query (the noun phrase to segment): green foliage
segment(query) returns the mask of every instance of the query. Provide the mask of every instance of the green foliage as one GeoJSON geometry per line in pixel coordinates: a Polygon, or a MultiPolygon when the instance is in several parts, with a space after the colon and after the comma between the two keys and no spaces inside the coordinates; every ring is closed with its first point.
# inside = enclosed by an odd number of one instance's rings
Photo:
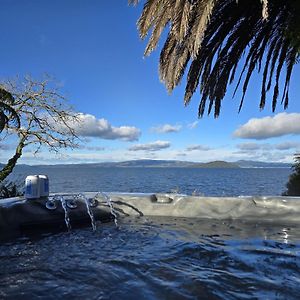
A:
{"type": "Polygon", "coordinates": [[[19,184],[10,182],[8,183],[4,183],[0,185],[0,199],[8,198],[13,197],[21,196],[22,194],[21,190],[21,186],[19,184]]]}
{"type": "Polygon", "coordinates": [[[11,93],[10,93],[3,88],[0,87],[0,134],[3,130],[3,129],[11,123],[18,128],[20,127],[20,120],[19,116],[13,107],[15,100],[11,93]]]}
{"type": "Polygon", "coordinates": [[[283,195],[288,196],[300,196],[300,154],[296,154],[298,155],[295,155],[295,163],[293,167],[293,173],[290,175],[289,180],[286,186],[287,188],[287,189],[283,194],[283,195]]]}

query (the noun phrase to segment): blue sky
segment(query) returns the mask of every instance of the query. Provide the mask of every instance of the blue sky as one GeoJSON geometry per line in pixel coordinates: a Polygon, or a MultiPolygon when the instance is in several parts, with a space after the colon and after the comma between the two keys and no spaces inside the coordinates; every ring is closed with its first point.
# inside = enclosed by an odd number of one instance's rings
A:
{"type": "MultiPolygon", "coordinates": [[[[261,112],[258,107],[260,91],[259,78],[256,74],[250,84],[242,111],[238,114],[239,97],[232,98],[232,88],[224,99],[220,118],[216,119],[211,116],[205,116],[201,119],[197,119],[197,110],[200,97],[199,93],[195,94],[190,105],[184,108],[183,99],[185,80],[169,96],[164,86],[159,80],[158,71],[159,50],[155,51],[150,57],[142,58],[146,42],[139,39],[136,23],[143,6],[129,7],[126,0],[113,1],[85,0],[2,0],[1,5],[0,18],[1,30],[1,59],[0,78],[5,79],[28,74],[39,79],[45,72],[55,77],[62,86],[62,91],[86,123],[81,136],[86,139],[82,146],[75,150],[62,151],[60,155],[49,154],[46,148],[37,155],[33,155],[32,149],[26,149],[20,163],[36,164],[45,163],[72,163],[114,161],[149,158],[154,159],[174,159],[196,161],[252,159],[264,161],[278,161],[291,162],[293,153],[300,150],[300,117],[299,84],[300,70],[299,66],[295,66],[290,92],[290,104],[286,112],[279,104],[275,113],[271,113],[271,103],[267,103],[265,110],[261,112]]],[[[13,153],[13,140],[6,139],[0,142],[0,162],[5,162],[13,153]]]]}

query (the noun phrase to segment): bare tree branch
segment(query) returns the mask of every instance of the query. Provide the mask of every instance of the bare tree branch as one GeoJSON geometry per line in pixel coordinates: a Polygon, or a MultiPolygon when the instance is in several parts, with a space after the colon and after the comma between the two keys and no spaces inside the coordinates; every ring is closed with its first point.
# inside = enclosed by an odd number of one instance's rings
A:
{"type": "Polygon", "coordinates": [[[78,138],[74,129],[74,124],[80,121],[77,114],[73,111],[72,107],[67,104],[65,97],[61,94],[59,90],[53,83],[49,76],[39,80],[35,80],[27,75],[21,82],[19,78],[12,80],[0,81],[0,89],[3,89],[12,94],[15,100],[11,105],[18,116],[20,121],[20,127],[16,127],[9,123],[4,128],[3,133],[6,137],[9,135],[16,135],[19,141],[14,156],[9,160],[7,164],[0,172],[0,183],[9,175],[16,164],[18,159],[21,157],[23,148],[29,146],[34,146],[34,153],[38,152],[45,146],[49,151],[53,151],[57,153],[63,148],[76,148],[78,138]]]}

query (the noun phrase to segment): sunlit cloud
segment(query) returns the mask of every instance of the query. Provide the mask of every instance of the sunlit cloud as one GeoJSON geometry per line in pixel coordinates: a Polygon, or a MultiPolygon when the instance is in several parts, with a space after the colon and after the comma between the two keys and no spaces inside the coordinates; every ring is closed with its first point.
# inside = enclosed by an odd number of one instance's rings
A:
{"type": "Polygon", "coordinates": [[[255,140],[265,139],[282,136],[290,134],[296,135],[300,134],[300,113],[279,113],[273,117],[255,118],[251,119],[245,124],[241,126],[234,132],[234,136],[239,138],[250,139],[257,139],[255,140]]]}
{"type": "Polygon", "coordinates": [[[252,142],[250,143],[242,143],[237,145],[236,147],[241,150],[246,152],[249,151],[255,151],[270,150],[268,151],[274,150],[278,150],[283,151],[300,149],[300,142],[292,142],[286,141],[288,142],[277,143],[279,144],[259,143],[252,142]]]}
{"type": "Polygon", "coordinates": [[[107,148],[100,146],[89,146],[80,144],[81,145],[79,145],[75,148],[81,150],[96,151],[103,151],[107,148]]]}
{"type": "Polygon", "coordinates": [[[284,142],[276,145],[276,149],[281,150],[300,150],[300,142],[284,142]]]}
{"type": "Polygon", "coordinates": [[[188,146],[186,149],[186,151],[206,151],[211,150],[211,148],[205,145],[190,145],[192,146],[188,146]]]}
{"type": "Polygon", "coordinates": [[[138,144],[133,146],[128,149],[130,151],[157,151],[165,149],[170,147],[171,145],[169,141],[159,141],[161,140],[150,143],[142,144],[138,144]]]}
{"type": "Polygon", "coordinates": [[[282,162],[291,163],[293,155],[290,153],[285,152],[276,150],[272,151],[268,150],[259,150],[255,151],[251,150],[239,150],[233,152],[231,158],[230,156],[230,160],[234,161],[243,160],[257,161],[268,162],[282,162]]]}
{"type": "Polygon", "coordinates": [[[180,152],[181,153],[177,153],[176,156],[179,157],[185,157],[188,155],[186,153],[180,152]]]}
{"type": "Polygon", "coordinates": [[[172,133],[179,132],[182,128],[182,126],[181,125],[177,125],[163,124],[165,125],[161,125],[156,127],[152,127],[151,130],[152,132],[159,133],[172,133]]]}
{"type": "Polygon", "coordinates": [[[252,151],[265,150],[272,149],[272,146],[269,144],[263,143],[265,144],[253,143],[242,143],[237,145],[237,148],[243,151],[252,151]]]}
{"type": "Polygon", "coordinates": [[[266,152],[262,152],[260,156],[260,160],[262,161],[271,162],[284,162],[291,161],[292,157],[292,155],[280,152],[281,151],[274,151],[272,152],[268,151],[266,152]]]}
{"type": "Polygon", "coordinates": [[[189,129],[193,129],[196,128],[199,122],[200,121],[194,121],[194,122],[187,124],[187,126],[189,129]]]}
{"type": "MultiPolygon", "coordinates": [[[[140,138],[141,132],[138,128],[131,126],[122,126],[116,127],[111,125],[105,118],[97,119],[94,115],[88,114],[79,113],[78,116],[79,121],[70,123],[68,125],[73,128],[78,136],[83,137],[91,137],[104,139],[111,140],[136,141],[140,138]]],[[[64,126],[63,124],[59,126],[64,126]]]]}
{"type": "Polygon", "coordinates": [[[13,145],[9,144],[0,144],[0,150],[6,151],[11,150],[15,148],[13,145]]]}

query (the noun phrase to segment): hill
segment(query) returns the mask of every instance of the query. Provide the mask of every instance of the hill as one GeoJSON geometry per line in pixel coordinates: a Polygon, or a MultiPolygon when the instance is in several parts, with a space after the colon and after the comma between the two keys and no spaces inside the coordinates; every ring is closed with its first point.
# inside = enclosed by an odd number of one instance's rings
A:
{"type": "Polygon", "coordinates": [[[293,165],[288,163],[266,162],[254,161],[248,160],[240,160],[235,163],[237,164],[242,168],[289,168],[293,165]]]}
{"type": "MultiPolygon", "coordinates": [[[[46,165],[36,165],[32,166],[23,164],[17,165],[17,168],[45,167],[50,168],[62,167],[67,168],[77,166],[77,167],[102,168],[124,168],[128,167],[133,168],[290,168],[293,164],[283,163],[270,163],[255,161],[241,160],[234,162],[219,161],[215,161],[204,163],[184,161],[172,160],[149,160],[145,159],[143,160],[134,160],[118,162],[89,163],[85,164],[68,164],[46,165]]],[[[0,164],[0,169],[5,165],[0,164]]]]}
{"type": "Polygon", "coordinates": [[[240,166],[238,164],[224,161],[212,161],[212,162],[197,164],[192,167],[205,168],[240,168],[240,166]]]}
{"type": "Polygon", "coordinates": [[[192,168],[239,168],[238,164],[221,161],[214,161],[207,163],[202,163],[185,161],[169,160],[131,160],[133,161],[113,162],[105,163],[87,164],[92,167],[113,167],[124,168],[128,167],[135,168],[192,168]]]}

